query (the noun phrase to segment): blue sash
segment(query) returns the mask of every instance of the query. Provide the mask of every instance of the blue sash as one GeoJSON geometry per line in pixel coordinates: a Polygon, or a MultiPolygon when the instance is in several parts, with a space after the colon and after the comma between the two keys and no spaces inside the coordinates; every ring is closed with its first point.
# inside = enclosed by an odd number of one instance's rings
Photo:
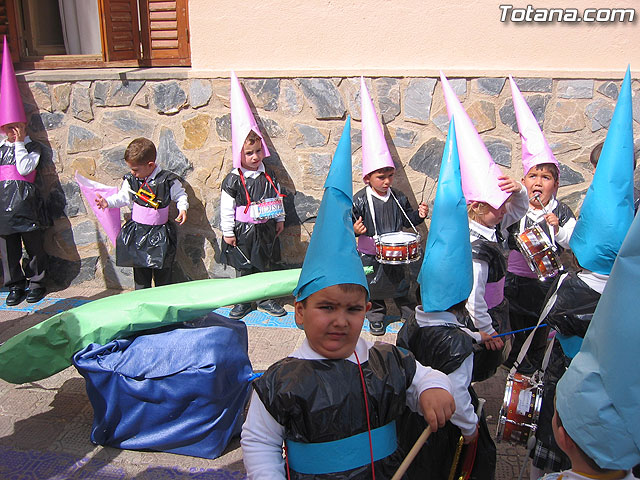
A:
{"type": "MultiPolygon", "coordinates": [[[[368,431],[358,434],[338,440],[318,443],[304,443],[286,440],[287,451],[289,466],[298,473],[305,474],[326,474],[351,470],[365,465],[371,462],[368,431]]],[[[371,433],[374,461],[382,459],[392,454],[397,448],[396,425],[394,420],[386,425],[372,430],[371,433]]]]}

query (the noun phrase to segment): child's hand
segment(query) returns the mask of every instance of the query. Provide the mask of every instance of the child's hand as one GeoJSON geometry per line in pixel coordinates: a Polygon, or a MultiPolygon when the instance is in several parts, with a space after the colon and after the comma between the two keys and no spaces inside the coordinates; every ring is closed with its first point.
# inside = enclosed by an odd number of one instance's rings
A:
{"type": "Polygon", "coordinates": [[[522,189],[520,183],[513,179],[507,176],[499,176],[498,179],[498,184],[501,190],[505,192],[510,193],[518,192],[522,189]]]}
{"type": "Polygon", "coordinates": [[[235,236],[223,236],[223,240],[228,244],[235,247],[237,245],[235,236]]]}
{"type": "Polygon", "coordinates": [[[108,204],[106,200],[100,194],[96,193],[95,202],[98,207],[103,210],[107,208],[108,208],[108,204]]]}
{"type": "Polygon", "coordinates": [[[181,225],[182,225],[186,222],[187,218],[187,213],[185,210],[181,210],[180,209],[179,214],[176,218],[175,221],[181,225]]]}
{"type": "MultiPolygon", "coordinates": [[[[492,350],[497,351],[502,349],[504,345],[504,344],[503,340],[499,337],[493,338],[493,337],[489,335],[489,336],[490,337],[485,340],[483,335],[483,342],[485,346],[488,350],[492,350]]],[[[483,333],[485,332],[481,332],[481,336],[483,333]]]]}
{"type": "Polygon", "coordinates": [[[276,229],[275,227],[276,233],[276,237],[280,235],[284,229],[284,221],[280,222],[276,222],[276,229]]]}
{"type": "Polygon", "coordinates": [[[425,202],[421,202],[418,207],[418,211],[420,218],[425,218],[427,217],[429,212],[429,208],[427,204],[425,202]]]}
{"type": "Polygon", "coordinates": [[[26,136],[26,127],[23,123],[19,122],[12,127],[13,133],[15,136],[15,141],[24,142],[24,140],[26,136]]]}
{"type": "Polygon", "coordinates": [[[450,419],[456,408],[454,398],[447,390],[440,388],[430,388],[421,393],[419,399],[422,410],[423,416],[433,432],[444,426],[446,422],[450,419]]]}
{"type": "Polygon", "coordinates": [[[467,445],[473,442],[478,436],[478,429],[477,424],[475,430],[473,434],[468,436],[463,435],[464,443],[465,444],[467,445]]]}
{"type": "Polygon", "coordinates": [[[549,225],[554,228],[554,233],[557,234],[559,230],[559,220],[557,216],[553,213],[549,213],[543,216],[548,224],[549,225]]]}
{"type": "Polygon", "coordinates": [[[356,235],[361,235],[366,234],[367,230],[363,223],[362,217],[360,216],[356,222],[354,224],[354,231],[356,235]]]}

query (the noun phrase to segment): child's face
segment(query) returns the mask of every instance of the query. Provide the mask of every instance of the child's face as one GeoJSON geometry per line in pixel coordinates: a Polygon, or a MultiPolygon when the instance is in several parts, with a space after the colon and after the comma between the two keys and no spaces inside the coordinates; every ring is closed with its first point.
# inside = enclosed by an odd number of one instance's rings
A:
{"type": "Polygon", "coordinates": [[[554,177],[549,169],[545,167],[537,167],[533,166],[523,179],[523,183],[527,190],[531,206],[535,209],[542,209],[542,205],[546,206],[557,191],[558,185],[558,181],[554,179],[554,177]],[[539,194],[538,200],[534,197],[539,194]]]}
{"type": "Polygon", "coordinates": [[[128,168],[129,166],[130,171],[136,178],[140,179],[144,179],[148,177],[152,173],[156,166],[156,162],[150,162],[143,164],[136,164],[127,162],[128,168]]]}
{"type": "Polygon", "coordinates": [[[250,144],[247,141],[243,146],[242,153],[241,164],[245,169],[255,171],[258,169],[264,158],[264,153],[262,147],[262,142],[258,140],[250,144]]]}
{"type": "Polygon", "coordinates": [[[392,185],[395,173],[395,170],[391,170],[386,172],[375,171],[365,177],[365,184],[367,181],[377,194],[382,195],[386,195],[389,189],[392,185]]]}
{"type": "Polygon", "coordinates": [[[487,227],[494,227],[500,223],[506,212],[506,201],[497,209],[486,203],[482,202],[473,202],[472,207],[476,212],[478,218],[478,222],[487,227]]]}
{"type": "Polygon", "coordinates": [[[347,358],[353,353],[361,331],[366,313],[371,307],[371,303],[366,301],[366,295],[362,290],[346,291],[342,290],[337,284],[323,289],[307,297],[306,302],[295,302],[295,313],[296,323],[304,328],[306,337],[313,350],[324,357],[331,359],[347,358]]]}
{"type": "Polygon", "coordinates": [[[2,130],[7,136],[7,140],[11,143],[13,143],[17,140],[23,140],[26,135],[26,125],[22,122],[15,122],[1,126],[2,130]]]}

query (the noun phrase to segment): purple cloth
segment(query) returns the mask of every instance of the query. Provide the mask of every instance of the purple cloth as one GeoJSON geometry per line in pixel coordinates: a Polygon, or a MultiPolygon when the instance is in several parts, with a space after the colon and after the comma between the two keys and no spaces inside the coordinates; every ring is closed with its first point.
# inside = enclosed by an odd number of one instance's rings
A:
{"type": "Polygon", "coordinates": [[[15,165],[0,165],[0,181],[17,180],[25,181],[30,183],[34,183],[36,175],[36,170],[33,171],[25,176],[21,175],[18,171],[15,165]]]}
{"type": "Polygon", "coordinates": [[[372,255],[376,255],[377,251],[373,237],[364,235],[359,235],[357,241],[357,250],[362,253],[372,255]]]}
{"type": "Polygon", "coordinates": [[[144,207],[138,204],[134,203],[132,211],[132,220],[138,223],[146,225],[163,225],[168,222],[169,216],[169,207],[165,207],[160,209],[156,209],[144,207]]]}
{"type": "Polygon", "coordinates": [[[522,277],[533,278],[537,278],[537,274],[531,270],[524,256],[520,252],[515,250],[511,250],[508,259],[508,271],[514,274],[522,277]]]}
{"type": "Polygon", "coordinates": [[[499,281],[491,283],[487,283],[485,289],[485,293],[484,298],[487,305],[488,309],[490,309],[498,305],[503,301],[504,297],[504,291],[505,277],[502,277],[499,281]]]}
{"type": "Polygon", "coordinates": [[[259,224],[266,223],[268,219],[259,220],[253,219],[250,215],[250,209],[247,209],[246,214],[245,211],[246,206],[236,206],[235,218],[238,222],[247,223],[259,224]]]}

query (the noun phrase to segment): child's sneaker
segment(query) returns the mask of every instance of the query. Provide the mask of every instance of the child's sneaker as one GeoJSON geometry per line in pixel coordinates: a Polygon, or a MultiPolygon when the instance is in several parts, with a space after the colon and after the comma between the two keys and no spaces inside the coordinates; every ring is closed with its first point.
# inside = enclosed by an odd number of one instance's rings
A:
{"type": "Polygon", "coordinates": [[[273,300],[269,299],[258,303],[258,310],[262,311],[268,314],[276,317],[280,317],[286,315],[286,312],[283,307],[273,300]]]}
{"type": "Polygon", "coordinates": [[[229,317],[231,319],[241,319],[253,310],[251,303],[239,303],[234,306],[230,312],[229,317]]]}

